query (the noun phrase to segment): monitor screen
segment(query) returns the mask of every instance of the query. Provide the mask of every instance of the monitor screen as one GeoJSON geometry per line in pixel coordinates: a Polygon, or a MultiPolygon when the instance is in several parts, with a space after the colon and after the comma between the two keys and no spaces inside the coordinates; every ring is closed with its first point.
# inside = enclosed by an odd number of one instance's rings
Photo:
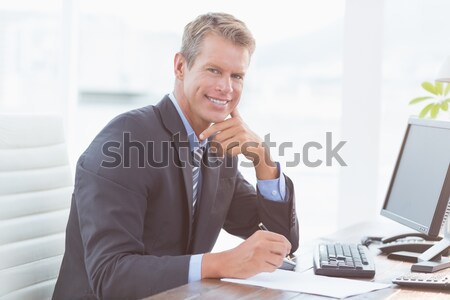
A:
{"type": "Polygon", "coordinates": [[[450,122],[425,120],[410,118],[403,142],[381,214],[416,230],[434,236],[438,236],[448,205],[450,190],[450,122]]]}

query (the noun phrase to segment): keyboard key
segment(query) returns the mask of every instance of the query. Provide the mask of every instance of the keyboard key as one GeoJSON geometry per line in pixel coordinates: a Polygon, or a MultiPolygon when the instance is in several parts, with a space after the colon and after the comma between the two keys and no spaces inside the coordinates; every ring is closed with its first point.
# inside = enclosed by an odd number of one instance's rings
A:
{"type": "Polygon", "coordinates": [[[327,247],[324,245],[320,245],[319,247],[320,255],[320,259],[323,260],[327,260],[328,258],[328,254],[327,247]]]}
{"type": "Polygon", "coordinates": [[[334,257],[335,259],[336,255],[334,245],[327,245],[328,255],[330,257],[334,257]]]}
{"type": "Polygon", "coordinates": [[[343,246],[343,251],[345,256],[347,257],[351,257],[351,253],[350,246],[345,244],[343,246]]]}
{"type": "Polygon", "coordinates": [[[344,257],[342,247],[340,244],[336,244],[335,247],[335,249],[337,257],[344,257]]]}

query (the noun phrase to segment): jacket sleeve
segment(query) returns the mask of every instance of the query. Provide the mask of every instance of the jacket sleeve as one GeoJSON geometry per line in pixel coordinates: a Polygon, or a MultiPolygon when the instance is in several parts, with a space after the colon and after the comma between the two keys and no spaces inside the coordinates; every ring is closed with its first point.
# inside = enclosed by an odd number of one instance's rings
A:
{"type": "Polygon", "coordinates": [[[84,258],[91,287],[98,298],[122,298],[133,299],[148,296],[187,283],[190,256],[168,256],[158,257],[146,254],[142,240],[144,224],[144,218],[147,202],[146,197],[119,184],[83,168],[80,164],[77,170],[75,195],[79,219],[80,229],[84,251],[84,258]]]}
{"type": "Polygon", "coordinates": [[[224,227],[227,232],[239,236],[243,238],[247,238],[259,229],[258,224],[262,221],[269,230],[283,235],[291,242],[292,246],[291,252],[293,252],[298,248],[299,236],[298,221],[296,215],[294,189],[292,181],[284,174],[279,175],[285,177],[286,189],[285,201],[272,201],[264,198],[257,189],[255,192],[254,187],[246,181],[240,172],[237,172],[233,197],[224,227]]]}

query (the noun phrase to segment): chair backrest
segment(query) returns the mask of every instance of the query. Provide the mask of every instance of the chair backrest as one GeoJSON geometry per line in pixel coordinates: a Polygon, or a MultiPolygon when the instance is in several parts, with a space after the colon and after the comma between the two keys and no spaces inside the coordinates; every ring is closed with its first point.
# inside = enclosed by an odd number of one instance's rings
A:
{"type": "Polygon", "coordinates": [[[65,228],[67,223],[70,201],[73,185],[64,135],[63,122],[61,118],[55,115],[34,115],[0,114],[0,299],[47,299],[51,298],[64,251],[65,228]]]}

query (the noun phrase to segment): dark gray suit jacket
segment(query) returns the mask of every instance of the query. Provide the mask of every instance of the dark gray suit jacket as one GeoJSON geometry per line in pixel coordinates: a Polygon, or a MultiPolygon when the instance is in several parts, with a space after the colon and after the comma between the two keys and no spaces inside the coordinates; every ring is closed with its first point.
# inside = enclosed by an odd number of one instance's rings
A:
{"type": "Polygon", "coordinates": [[[53,297],[55,299],[133,299],[148,296],[187,283],[190,255],[209,252],[215,243],[221,228],[232,234],[246,238],[258,229],[257,224],[261,221],[271,230],[287,237],[292,244],[292,252],[298,248],[298,224],[295,213],[293,183],[286,176],[287,202],[276,202],[265,199],[245,180],[237,169],[237,159],[228,157],[219,165],[206,159],[202,168],[203,184],[194,223],[192,219],[192,171],[190,167],[180,168],[180,163],[189,161],[190,153],[183,141],[187,141],[186,130],[170,98],[166,97],[155,106],[149,106],[122,114],[114,119],[100,132],[77,162],[75,185],[66,235],[66,249],[53,297]],[[102,162],[113,162],[120,154],[122,165],[114,167],[103,167],[102,162]],[[140,165],[145,157],[146,162],[168,162],[168,166],[157,168],[148,164],[140,165]],[[130,134],[131,144],[124,140],[124,133],[130,134]],[[138,143],[146,144],[144,157],[138,143]],[[119,148],[112,147],[105,151],[105,146],[120,145],[119,148]]]}

